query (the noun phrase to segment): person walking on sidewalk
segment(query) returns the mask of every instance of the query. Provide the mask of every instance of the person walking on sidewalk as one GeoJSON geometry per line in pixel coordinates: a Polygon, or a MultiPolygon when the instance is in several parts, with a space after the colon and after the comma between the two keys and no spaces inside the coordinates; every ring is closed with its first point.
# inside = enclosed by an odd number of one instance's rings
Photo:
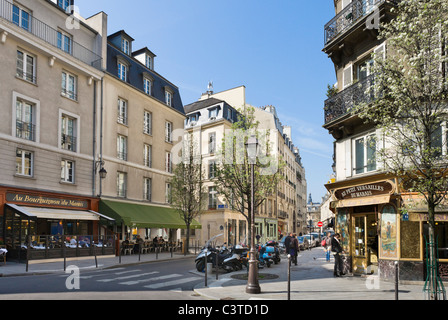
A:
{"type": "Polygon", "coordinates": [[[326,256],[326,261],[328,262],[330,261],[331,247],[331,243],[332,239],[331,234],[330,232],[327,232],[326,236],[323,238],[322,243],[322,247],[324,248],[326,256]]]}
{"type": "Polygon", "coordinates": [[[331,242],[331,250],[333,251],[335,260],[334,269],[334,276],[337,277],[344,275],[345,274],[341,271],[343,270],[342,259],[341,255],[343,252],[342,246],[340,244],[340,235],[341,234],[337,233],[333,236],[333,238],[331,242]]]}
{"type": "Polygon", "coordinates": [[[299,248],[298,243],[298,239],[297,239],[295,234],[294,233],[291,237],[291,240],[289,246],[289,253],[291,256],[292,261],[297,267],[297,257],[299,248]]]}

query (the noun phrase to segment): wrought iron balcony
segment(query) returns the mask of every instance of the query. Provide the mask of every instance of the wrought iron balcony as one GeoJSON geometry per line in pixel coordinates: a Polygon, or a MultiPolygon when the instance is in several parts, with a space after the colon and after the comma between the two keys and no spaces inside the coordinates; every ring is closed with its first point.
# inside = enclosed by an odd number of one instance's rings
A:
{"type": "Polygon", "coordinates": [[[19,8],[10,2],[5,0],[0,0],[0,21],[5,20],[21,29],[26,31],[32,34],[38,38],[48,43],[58,49],[85,63],[98,69],[101,69],[102,57],[74,41],[70,41],[72,46],[68,52],[61,44],[61,40],[58,36],[58,31],[31,15],[27,13],[20,16],[17,12],[19,8]]]}
{"type": "Polygon", "coordinates": [[[324,31],[325,33],[325,45],[326,45],[338,36],[342,34],[353,26],[357,22],[371,13],[383,3],[388,0],[355,0],[348,4],[344,9],[325,25],[324,31]]]}
{"type": "Polygon", "coordinates": [[[363,103],[368,103],[373,101],[375,97],[374,86],[375,74],[372,74],[362,80],[358,81],[332,97],[326,100],[324,109],[325,119],[325,124],[327,124],[338,119],[351,112],[352,108],[363,103]]]}

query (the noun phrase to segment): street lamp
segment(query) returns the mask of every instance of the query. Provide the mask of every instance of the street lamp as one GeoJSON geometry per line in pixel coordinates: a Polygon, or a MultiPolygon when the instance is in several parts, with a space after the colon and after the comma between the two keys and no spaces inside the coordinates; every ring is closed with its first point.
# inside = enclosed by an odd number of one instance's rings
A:
{"type": "Polygon", "coordinates": [[[99,185],[99,195],[97,196],[101,197],[102,193],[102,179],[103,181],[106,177],[107,176],[107,172],[104,167],[105,163],[104,160],[100,160],[95,162],[95,173],[99,172],[98,173],[100,178],[99,185]],[[98,168],[100,168],[99,170],[98,172],[98,168]]]}
{"type": "Polygon", "coordinates": [[[255,226],[254,222],[255,218],[254,209],[254,167],[256,162],[258,143],[256,136],[252,135],[248,140],[246,144],[247,151],[248,157],[248,161],[251,166],[251,213],[250,211],[251,219],[251,246],[249,254],[249,260],[248,281],[246,289],[246,293],[255,294],[259,294],[261,291],[258,280],[258,261],[256,257],[257,252],[255,246],[255,226]]]}

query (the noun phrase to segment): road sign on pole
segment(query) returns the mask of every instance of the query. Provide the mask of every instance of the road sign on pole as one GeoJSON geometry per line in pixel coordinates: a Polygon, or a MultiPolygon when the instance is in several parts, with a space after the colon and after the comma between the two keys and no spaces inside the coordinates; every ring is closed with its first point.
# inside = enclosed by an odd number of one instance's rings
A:
{"type": "Polygon", "coordinates": [[[319,227],[323,227],[323,222],[318,222],[317,225],[319,227]]]}

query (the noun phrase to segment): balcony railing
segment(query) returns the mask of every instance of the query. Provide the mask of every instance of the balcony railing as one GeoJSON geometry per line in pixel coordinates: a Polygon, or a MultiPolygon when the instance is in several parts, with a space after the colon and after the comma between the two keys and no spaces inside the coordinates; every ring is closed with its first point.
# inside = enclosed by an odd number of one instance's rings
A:
{"type": "Polygon", "coordinates": [[[70,52],[65,51],[63,46],[61,46],[60,39],[58,43],[58,31],[31,15],[29,15],[25,25],[23,21],[17,21],[17,17],[13,15],[14,5],[6,0],[0,0],[0,17],[17,26],[22,30],[24,30],[55,47],[64,52],[85,63],[98,69],[101,69],[102,57],[74,41],[72,41],[72,47],[70,52]]]}
{"type": "Polygon", "coordinates": [[[348,5],[338,14],[330,21],[326,24],[324,29],[325,33],[325,45],[326,45],[335,38],[339,35],[343,33],[347,30],[362,18],[370,14],[377,7],[387,0],[354,0],[348,5]]]}
{"type": "Polygon", "coordinates": [[[325,124],[332,122],[351,112],[352,108],[363,103],[368,103],[373,101],[375,97],[374,86],[375,74],[372,74],[364,79],[353,84],[334,96],[326,100],[324,109],[325,119],[325,124]]]}

